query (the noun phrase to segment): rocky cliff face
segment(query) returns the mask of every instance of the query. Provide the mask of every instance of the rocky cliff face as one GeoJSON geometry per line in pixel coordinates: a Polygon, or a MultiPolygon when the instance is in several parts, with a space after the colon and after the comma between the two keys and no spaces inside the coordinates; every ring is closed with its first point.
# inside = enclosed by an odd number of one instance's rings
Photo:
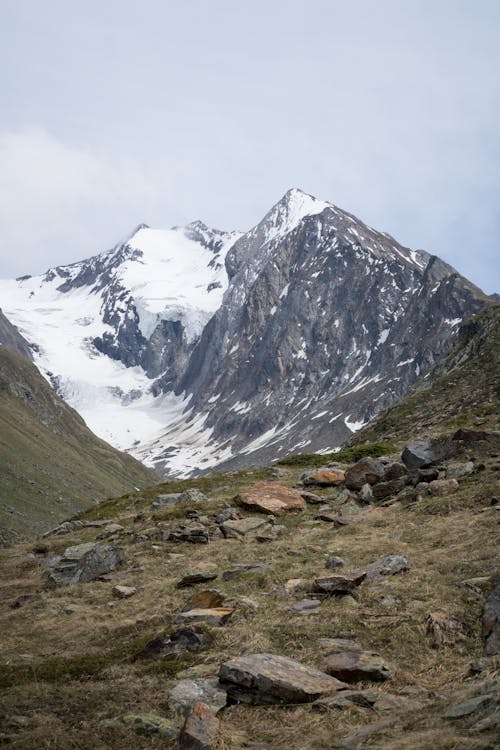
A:
{"type": "Polygon", "coordinates": [[[0,308],[0,345],[8,348],[17,352],[30,360],[33,360],[33,355],[30,347],[27,341],[22,336],[17,329],[6,317],[0,308]]]}
{"type": "Polygon", "coordinates": [[[131,238],[111,251],[84,262],[50,271],[42,280],[29,279],[5,290],[13,319],[41,349],[39,363],[52,373],[60,391],[101,435],[162,470],[179,475],[203,471],[217,465],[238,466],[267,461],[295,451],[331,451],[380,410],[400,398],[417,379],[425,376],[448,350],[461,320],[487,304],[487,297],[438,257],[403,247],[390,236],[373,230],[345,211],[293,189],[280,200],[256,227],[244,234],[219,232],[196,222],[183,229],[160,232],[140,225],[131,238]],[[67,366],[47,335],[40,334],[40,301],[47,305],[44,322],[62,328],[53,306],[70,312],[75,322],[63,335],[78,357],[85,353],[84,377],[67,366]],[[126,429],[109,428],[110,418],[123,420],[126,429]]]}

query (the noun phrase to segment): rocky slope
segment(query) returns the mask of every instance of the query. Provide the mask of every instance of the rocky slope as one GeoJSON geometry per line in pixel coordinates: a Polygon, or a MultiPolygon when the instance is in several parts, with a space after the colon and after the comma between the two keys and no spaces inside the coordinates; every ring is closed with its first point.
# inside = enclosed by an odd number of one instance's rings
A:
{"type": "Polygon", "coordinates": [[[96,433],[167,474],[181,476],[202,473],[216,466],[230,468],[255,464],[295,452],[333,450],[381,409],[398,400],[418,378],[426,375],[449,349],[461,321],[492,301],[438,257],[403,247],[390,236],[372,229],[345,211],[293,189],[278,202],[257,226],[244,234],[215,231],[198,222],[181,229],[160,232],[141,225],[127,241],[87,261],[50,270],[45,276],[0,283],[5,310],[27,339],[39,346],[35,361],[50,377],[61,395],[78,410],[96,433]]]}
{"type": "Polygon", "coordinates": [[[68,516],[110,496],[118,495],[135,487],[143,487],[157,481],[156,475],[131,457],[118,451],[91,433],[80,416],[62,400],[40,374],[35,366],[19,353],[0,345],[0,545],[31,537],[38,532],[46,530],[68,516]]]}
{"type": "Polygon", "coordinates": [[[15,351],[24,356],[29,360],[33,360],[33,355],[28,343],[22,336],[17,329],[6,317],[0,308],[0,345],[15,351]]]}
{"type": "Polygon", "coordinates": [[[102,744],[111,750],[154,747],[311,750],[436,748],[489,750],[497,745],[499,722],[500,583],[496,566],[500,437],[495,396],[499,376],[495,364],[498,308],[480,313],[460,331],[458,345],[443,364],[447,371],[424,392],[416,393],[364,429],[364,438],[378,441],[354,445],[332,457],[296,456],[278,468],[261,468],[169,482],[102,503],[37,542],[0,550],[0,625],[2,632],[0,725],[2,741],[14,750],[92,749],[102,744]],[[466,392],[470,395],[466,414],[459,410],[466,392]]]}

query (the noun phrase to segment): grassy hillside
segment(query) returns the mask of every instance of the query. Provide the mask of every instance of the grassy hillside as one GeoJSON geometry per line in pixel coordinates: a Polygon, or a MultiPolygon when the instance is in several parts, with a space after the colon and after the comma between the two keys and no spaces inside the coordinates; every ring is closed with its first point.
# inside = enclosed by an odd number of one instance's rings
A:
{"type": "Polygon", "coordinates": [[[154,483],[158,479],[154,473],[129,456],[116,450],[95,436],[76,412],[61,400],[32,364],[19,354],[4,347],[0,347],[0,544],[31,536],[54,525],[63,519],[108,497],[121,494],[125,491],[154,483]]]}

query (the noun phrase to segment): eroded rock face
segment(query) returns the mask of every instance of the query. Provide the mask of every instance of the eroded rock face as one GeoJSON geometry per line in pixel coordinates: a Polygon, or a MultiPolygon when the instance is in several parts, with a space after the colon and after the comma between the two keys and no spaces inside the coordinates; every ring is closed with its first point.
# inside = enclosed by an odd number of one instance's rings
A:
{"type": "Polygon", "coordinates": [[[51,588],[90,581],[115,570],[123,563],[125,558],[123,550],[113,544],[104,544],[90,542],[72,547],[66,549],[63,555],[46,575],[47,586],[51,588]]]}
{"type": "Polygon", "coordinates": [[[213,714],[209,706],[201,702],[196,702],[187,718],[180,735],[179,742],[180,750],[212,750],[215,745],[219,728],[219,721],[213,714]]]}
{"type": "Polygon", "coordinates": [[[312,667],[307,666],[286,657],[264,653],[237,657],[222,664],[219,674],[221,683],[227,690],[230,700],[258,704],[288,704],[312,702],[323,696],[331,694],[346,687],[344,683],[312,667]]]}
{"type": "Polygon", "coordinates": [[[403,462],[409,471],[415,471],[422,468],[432,467],[431,466],[455,455],[457,451],[457,444],[446,438],[428,438],[423,440],[415,441],[408,443],[404,448],[401,457],[403,462]]]}
{"type": "Polygon", "coordinates": [[[252,485],[246,490],[234,498],[234,502],[239,506],[270,514],[282,514],[288,512],[300,512],[305,510],[306,504],[300,493],[278,484],[270,482],[259,482],[252,485]]]}

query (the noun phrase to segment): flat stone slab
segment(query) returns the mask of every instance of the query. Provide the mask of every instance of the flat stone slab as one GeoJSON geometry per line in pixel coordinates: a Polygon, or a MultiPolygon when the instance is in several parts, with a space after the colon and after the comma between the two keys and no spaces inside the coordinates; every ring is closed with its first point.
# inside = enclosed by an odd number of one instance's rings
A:
{"type": "Polygon", "coordinates": [[[201,702],[207,705],[214,715],[219,711],[226,706],[227,698],[226,692],[220,688],[217,679],[197,678],[193,679],[184,679],[177,683],[170,692],[168,698],[169,707],[177,713],[187,717],[197,702],[201,702]]]}
{"type": "Polygon", "coordinates": [[[240,563],[235,565],[229,570],[224,572],[222,576],[223,580],[230,580],[245,575],[260,573],[265,573],[270,567],[269,563],[254,562],[256,563],[240,563]]]}
{"type": "Polygon", "coordinates": [[[223,625],[231,616],[235,612],[234,608],[224,607],[217,607],[213,608],[196,608],[185,612],[179,613],[175,616],[174,620],[179,623],[187,623],[204,622],[211,625],[218,626],[223,625]]]}
{"type": "Polygon", "coordinates": [[[357,573],[347,574],[333,574],[314,579],[314,586],[317,591],[330,594],[343,594],[350,593],[364,581],[367,576],[365,571],[361,571],[357,573]]]}
{"type": "Polygon", "coordinates": [[[57,559],[56,563],[47,573],[46,579],[48,587],[52,588],[63,585],[68,585],[95,580],[100,576],[116,570],[123,562],[125,558],[123,550],[111,543],[107,544],[92,542],[67,548],[61,558],[57,559]]]}
{"type": "Polygon", "coordinates": [[[313,611],[319,608],[321,604],[320,600],[314,599],[304,599],[288,607],[289,610],[300,613],[313,611]]]}
{"type": "Polygon", "coordinates": [[[302,481],[303,481],[304,486],[311,486],[328,487],[337,486],[343,483],[345,479],[345,475],[343,471],[339,469],[338,470],[328,469],[325,468],[310,472],[305,475],[302,481]]]}
{"type": "Polygon", "coordinates": [[[242,537],[257,531],[257,530],[269,525],[268,521],[260,517],[249,517],[238,520],[228,520],[222,523],[220,527],[225,538],[235,538],[242,537]]]}
{"type": "Polygon", "coordinates": [[[241,493],[234,498],[234,502],[240,506],[265,513],[278,515],[288,512],[300,512],[305,510],[306,504],[300,493],[273,482],[259,482],[252,485],[245,491],[241,493]]]}
{"type": "Polygon", "coordinates": [[[236,657],[222,664],[219,673],[221,683],[227,690],[230,700],[256,704],[285,704],[308,703],[346,688],[346,684],[312,667],[300,663],[286,657],[265,653],[236,657]]]}
{"type": "Polygon", "coordinates": [[[367,580],[372,580],[380,577],[396,575],[397,574],[406,572],[410,570],[410,565],[408,557],[405,555],[390,555],[373,562],[362,568],[366,575],[367,580]]]}
{"type": "Polygon", "coordinates": [[[190,587],[201,583],[205,583],[214,580],[218,577],[218,573],[207,571],[197,571],[185,574],[176,584],[177,588],[181,588],[190,587]]]}
{"type": "Polygon", "coordinates": [[[344,652],[329,655],[325,660],[323,667],[326,673],[344,681],[353,682],[364,680],[384,681],[392,676],[392,670],[382,657],[378,654],[366,651],[357,651],[355,652],[344,652]]]}

